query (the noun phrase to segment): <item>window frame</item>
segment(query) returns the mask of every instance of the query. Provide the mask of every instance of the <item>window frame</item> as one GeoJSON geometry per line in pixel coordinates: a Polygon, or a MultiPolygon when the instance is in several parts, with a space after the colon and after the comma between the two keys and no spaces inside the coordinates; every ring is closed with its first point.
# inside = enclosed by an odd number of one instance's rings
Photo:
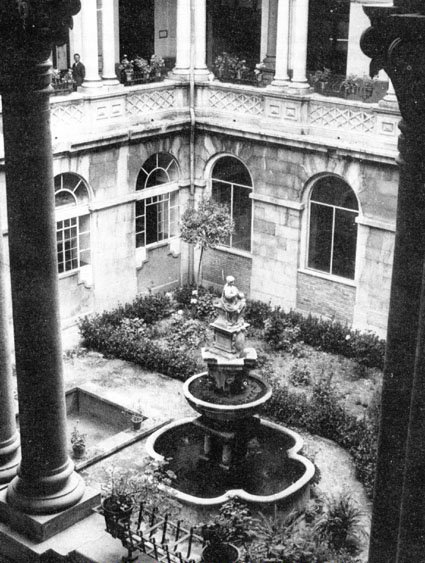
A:
{"type": "MultiPolygon", "coordinates": [[[[55,219],[56,225],[55,229],[57,249],[56,251],[57,259],[57,270],[59,279],[76,274],[88,267],[91,268],[91,236],[92,228],[91,214],[89,204],[91,197],[90,189],[88,184],[82,177],[75,173],[71,172],[63,172],[55,175],[54,180],[54,197],[60,192],[67,192],[73,196],[75,203],[61,206],[55,206],[55,219]],[[76,241],[77,257],[77,266],[74,268],[66,269],[59,271],[61,262],[66,264],[66,260],[62,262],[59,258],[60,254],[58,250],[59,243],[58,239],[59,223],[64,223],[68,220],[72,221],[75,220],[77,232],[75,237],[76,241]],[[75,177],[76,181],[75,187],[71,190],[63,187],[63,176],[66,174],[75,177]],[[76,193],[81,184],[84,187],[87,195],[87,202],[83,203],[78,203],[78,196],[76,193]],[[81,265],[81,254],[89,252],[89,258],[90,262],[86,264],[81,265]],[[88,234],[89,236],[89,243],[88,247],[81,248],[81,239],[88,234]],[[84,217],[87,217],[88,223],[88,230],[81,231],[81,222],[84,217]],[[61,177],[61,183],[59,188],[56,187],[56,179],[61,177]]],[[[60,229],[64,232],[69,227],[64,227],[60,229]]],[[[66,252],[62,249],[61,253],[63,256],[66,252]]],[[[62,246],[64,241],[61,240],[62,246]]]]}
{"type": "Polygon", "coordinates": [[[248,198],[250,202],[250,207],[251,211],[250,214],[249,239],[249,250],[244,249],[233,246],[233,240],[234,234],[230,235],[230,245],[222,244],[217,247],[217,248],[233,253],[243,255],[252,255],[253,235],[253,228],[254,210],[252,194],[254,193],[254,189],[251,174],[247,166],[236,156],[228,154],[222,154],[212,164],[209,177],[211,197],[214,199],[213,194],[213,186],[214,182],[225,184],[231,187],[230,200],[230,211],[232,220],[234,220],[233,204],[234,202],[234,187],[236,186],[245,190],[249,190],[248,198]],[[214,170],[217,164],[222,158],[231,158],[239,162],[246,170],[251,181],[251,186],[214,177],[214,170]]]}
{"type": "Polygon", "coordinates": [[[305,230],[305,240],[302,246],[305,250],[302,262],[304,266],[301,271],[315,276],[343,283],[347,285],[356,285],[358,249],[359,232],[358,231],[358,221],[361,214],[360,204],[355,190],[342,177],[332,174],[325,174],[320,177],[315,179],[310,186],[307,202],[307,227],[305,230]],[[334,260],[335,226],[336,210],[340,210],[355,215],[354,222],[356,225],[356,244],[354,256],[354,273],[353,277],[347,277],[332,273],[332,267],[334,260]],[[309,266],[310,252],[311,221],[312,217],[311,208],[312,204],[325,207],[332,209],[332,232],[330,262],[329,271],[320,270],[309,266]],[[357,205],[357,209],[350,208],[318,201],[312,199],[312,195],[317,183],[329,177],[335,178],[351,190],[355,197],[357,205]]]}
{"type": "Polygon", "coordinates": [[[139,171],[136,181],[136,186],[134,194],[134,214],[135,246],[136,250],[141,249],[151,249],[159,246],[168,244],[179,237],[179,231],[178,227],[180,214],[179,188],[180,170],[179,165],[174,156],[166,152],[158,152],[146,159],[139,171]],[[168,235],[166,238],[147,244],[146,213],[146,205],[152,205],[159,206],[161,201],[153,203],[147,204],[146,200],[162,196],[168,196],[167,202],[168,214],[167,226],[168,235]],[[164,170],[168,175],[168,171],[173,164],[176,170],[176,178],[168,182],[155,186],[145,187],[154,172],[159,169],[164,170]],[[158,165],[159,155],[166,155],[171,158],[166,168],[158,165]],[[146,163],[155,156],[156,160],[156,166],[148,172],[145,168],[146,163]],[[144,210],[144,215],[137,213],[137,203],[141,201],[145,201],[144,210]],[[137,231],[137,220],[144,216],[144,231],[137,231]],[[146,176],[144,182],[144,186],[138,189],[137,186],[142,171],[146,176]],[[140,233],[144,233],[144,244],[138,245],[137,238],[140,233]],[[176,194],[176,204],[172,206],[172,194],[176,194]],[[175,222],[175,234],[171,235],[171,225],[175,222]],[[171,220],[172,214],[172,210],[174,210],[176,218],[174,222],[171,220]]]}

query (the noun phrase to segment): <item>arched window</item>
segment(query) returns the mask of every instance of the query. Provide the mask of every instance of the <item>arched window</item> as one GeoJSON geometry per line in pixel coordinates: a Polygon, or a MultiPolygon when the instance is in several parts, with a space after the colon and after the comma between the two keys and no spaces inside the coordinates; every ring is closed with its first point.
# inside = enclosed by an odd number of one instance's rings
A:
{"type": "Polygon", "coordinates": [[[325,273],[354,280],[357,237],[357,229],[356,218],[358,214],[358,203],[355,193],[346,182],[335,176],[328,176],[320,179],[315,183],[310,196],[309,209],[309,230],[308,267],[325,273]]]}
{"type": "Polygon", "coordinates": [[[178,231],[179,200],[178,195],[178,182],[179,172],[176,160],[169,153],[157,153],[149,158],[142,167],[137,178],[136,188],[137,196],[135,217],[136,247],[141,247],[167,240],[177,235],[178,231]]]}
{"type": "Polygon", "coordinates": [[[88,206],[89,198],[88,186],[80,176],[72,173],[62,173],[54,178],[55,194],[56,222],[58,268],[59,274],[80,269],[90,264],[90,218],[88,206]]]}
{"type": "Polygon", "coordinates": [[[233,157],[227,156],[219,158],[212,169],[212,197],[216,202],[227,205],[229,209],[236,228],[228,241],[227,246],[246,251],[251,251],[251,234],[252,212],[252,203],[250,197],[252,190],[252,183],[250,175],[247,169],[242,162],[233,157]]]}

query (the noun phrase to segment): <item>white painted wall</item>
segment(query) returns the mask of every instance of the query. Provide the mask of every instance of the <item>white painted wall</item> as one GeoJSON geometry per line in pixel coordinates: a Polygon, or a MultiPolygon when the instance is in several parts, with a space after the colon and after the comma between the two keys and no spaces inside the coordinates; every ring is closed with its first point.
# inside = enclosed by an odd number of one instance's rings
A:
{"type": "Polygon", "coordinates": [[[155,53],[163,57],[176,57],[176,8],[177,4],[176,0],[155,0],[155,53]],[[161,37],[164,35],[168,35],[165,37],[161,37]]]}

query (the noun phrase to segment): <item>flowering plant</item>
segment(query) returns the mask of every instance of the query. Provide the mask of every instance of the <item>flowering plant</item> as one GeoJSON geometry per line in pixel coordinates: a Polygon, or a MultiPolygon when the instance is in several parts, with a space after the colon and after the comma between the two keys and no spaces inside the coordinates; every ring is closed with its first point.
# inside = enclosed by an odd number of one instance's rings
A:
{"type": "Polygon", "coordinates": [[[79,422],[79,420],[77,420],[71,433],[71,443],[73,447],[85,447],[87,434],[83,433],[80,432],[78,428],[79,422]]]}
{"type": "Polygon", "coordinates": [[[165,63],[163,59],[160,55],[153,54],[150,59],[150,65],[153,71],[154,70],[159,70],[165,67],[165,63]]]}
{"type": "Polygon", "coordinates": [[[150,73],[152,69],[147,60],[139,56],[136,56],[131,62],[132,65],[134,70],[139,71],[146,73],[150,73]]]}

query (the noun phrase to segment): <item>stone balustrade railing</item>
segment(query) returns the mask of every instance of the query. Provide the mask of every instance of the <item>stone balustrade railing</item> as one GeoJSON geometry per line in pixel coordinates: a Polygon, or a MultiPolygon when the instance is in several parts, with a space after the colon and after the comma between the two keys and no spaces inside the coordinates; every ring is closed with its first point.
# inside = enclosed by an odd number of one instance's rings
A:
{"type": "MultiPolygon", "coordinates": [[[[300,96],[277,92],[270,89],[223,83],[216,81],[196,86],[196,120],[206,127],[212,126],[230,134],[235,130],[248,136],[255,135],[291,139],[295,143],[311,143],[328,147],[332,146],[393,158],[397,151],[398,124],[400,117],[398,110],[380,105],[326,97],[316,94],[300,96]]],[[[120,87],[111,91],[83,94],[79,92],[64,96],[51,97],[51,120],[54,147],[83,142],[107,142],[111,137],[120,136],[148,135],[171,120],[174,130],[189,121],[189,102],[187,85],[167,80],[163,82],[131,87],[120,87]]]]}
{"type": "Polygon", "coordinates": [[[233,129],[251,134],[255,130],[263,136],[267,135],[287,138],[299,142],[312,142],[326,146],[347,147],[385,156],[394,156],[397,146],[399,114],[398,109],[385,107],[385,104],[373,104],[336,98],[325,97],[318,94],[309,94],[302,96],[278,92],[268,88],[248,88],[244,86],[215,83],[198,88],[197,119],[206,125],[210,122],[216,127],[220,124],[227,131],[233,129]]]}

